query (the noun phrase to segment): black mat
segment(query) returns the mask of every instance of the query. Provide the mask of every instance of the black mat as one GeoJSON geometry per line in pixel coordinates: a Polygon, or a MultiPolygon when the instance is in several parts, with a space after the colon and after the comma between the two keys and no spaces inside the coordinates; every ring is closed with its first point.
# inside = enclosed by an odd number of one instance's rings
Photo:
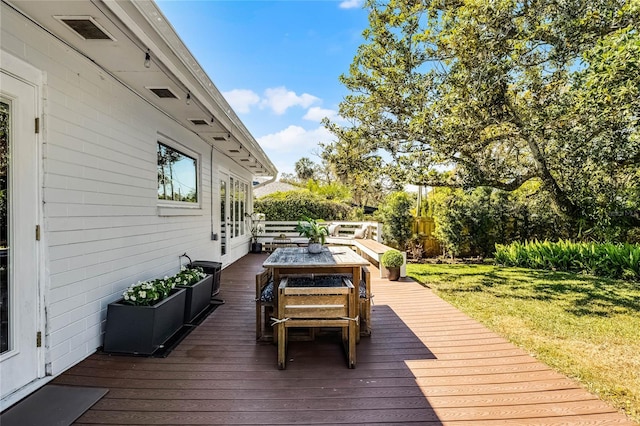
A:
{"type": "Polygon", "coordinates": [[[65,426],[70,425],[107,393],[109,389],[72,386],[46,385],[13,406],[0,416],[0,425],[5,426],[65,426]]]}

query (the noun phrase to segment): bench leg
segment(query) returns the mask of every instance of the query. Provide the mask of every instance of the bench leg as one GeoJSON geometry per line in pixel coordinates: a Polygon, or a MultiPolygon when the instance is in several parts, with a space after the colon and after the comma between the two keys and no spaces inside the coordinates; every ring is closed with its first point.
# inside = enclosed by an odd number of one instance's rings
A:
{"type": "Polygon", "coordinates": [[[348,368],[355,368],[356,362],[356,335],[357,329],[356,324],[352,321],[350,321],[348,327],[349,338],[348,339],[348,368]]]}
{"type": "Polygon", "coordinates": [[[258,302],[260,301],[256,302],[256,340],[260,340],[262,336],[262,306],[260,302],[258,302]]]}
{"type": "Polygon", "coordinates": [[[281,371],[286,368],[286,345],[287,341],[286,336],[286,329],[284,323],[280,323],[275,327],[277,327],[278,341],[278,367],[281,371]]]}

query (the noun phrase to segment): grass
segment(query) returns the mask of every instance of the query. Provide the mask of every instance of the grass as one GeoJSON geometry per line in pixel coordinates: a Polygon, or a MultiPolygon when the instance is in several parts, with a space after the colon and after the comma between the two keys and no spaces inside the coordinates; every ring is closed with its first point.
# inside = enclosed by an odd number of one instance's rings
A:
{"type": "Polygon", "coordinates": [[[640,424],[640,284],[575,274],[488,265],[438,264],[408,264],[407,271],[409,276],[433,289],[436,294],[535,356],[549,366],[578,381],[591,392],[621,409],[640,424]]]}

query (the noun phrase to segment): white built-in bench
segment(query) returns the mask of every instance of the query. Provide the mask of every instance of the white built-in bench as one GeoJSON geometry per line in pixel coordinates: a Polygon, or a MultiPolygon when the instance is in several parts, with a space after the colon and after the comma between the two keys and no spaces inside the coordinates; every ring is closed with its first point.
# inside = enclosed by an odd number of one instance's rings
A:
{"type": "MultiPolygon", "coordinates": [[[[377,241],[369,239],[354,239],[352,243],[358,253],[358,254],[367,256],[372,261],[377,264],[380,272],[380,278],[386,278],[389,270],[381,265],[381,259],[383,254],[387,251],[393,249],[377,241]]],[[[400,277],[406,277],[406,253],[402,253],[404,258],[404,262],[400,269],[400,277]]]]}
{"type": "MultiPolygon", "coordinates": [[[[328,235],[325,242],[330,245],[344,245],[354,247],[361,254],[366,255],[379,269],[381,278],[387,278],[387,269],[380,265],[381,255],[392,248],[378,241],[381,235],[381,223],[373,222],[362,222],[332,221],[326,223],[327,227],[334,230],[333,234],[328,235]],[[361,239],[355,238],[355,233],[362,229],[366,229],[365,238],[361,239]],[[332,229],[331,225],[338,225],[332,229]]],[[[264,232],[258,237],[260,242],[264,243],[265,251],[270,251],[276,247],[292,245],[301,245],[308,241],[306,238],[301,238],[296,230],[297,221],[264,221],[264,232]]],[[[400,277],[406,277],[406,254],[403,253],[405,260],[400,272],[400,277]]]]}

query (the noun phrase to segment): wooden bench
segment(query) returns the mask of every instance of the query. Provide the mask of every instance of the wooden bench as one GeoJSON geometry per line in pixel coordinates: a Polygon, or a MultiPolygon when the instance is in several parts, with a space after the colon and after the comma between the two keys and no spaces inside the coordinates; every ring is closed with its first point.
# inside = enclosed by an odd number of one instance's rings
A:
{"type": "Polygon", "coordinates": [[[359,330],[358,341],[360,336],[370,336],[372,332],[371,325],[371,304],[373,295],[371,293],[371,275],[369,269],[363,265],[361,275],[361,282],[359,290],[359,330]]]}
{"type": "Polygon", "coordinates": [[[274,321],[277,330],[278,362],[279,369],[286,369],[287,330],[292,327],[339,327],[342,331],[342,339],[347,355],[347,364],[349,368],[354,368],[356,363],[356,351],[358,308],[356,299],[357,293],[351,281],[339,276],[341,286],[295,286],[295,278],[287,277],[281,280],[278,290],[278,317],[274,321]]]}
{"type": "Polygon", "coordinates": [[[267,319],[272,316],[274,307],[275,292],[272,274],[270,269],[264,269],[259,273],[257,274],[255,279],[256,289],[255,293],[256,311],[256,340],[263,340],[274,337],[272,333],[266,333],[263,330],[263,324],[265,329],[272,328],[267,326],[267,319]]]}
{"type": "MultiPolygon", "coordinates": [[[[379,269],[380,273],[380,278],[387,278],[387,269],[382,266],[380,262],[383,254],[387,251],[393,249],[381,243],[370,239],[355,239],[353,244],[358,254],[364,255],[374,262],[379,269]]],[[[404,262],[401,268],[401,277],[406,277],[406,254],[403,252],[404,262]]]]}

